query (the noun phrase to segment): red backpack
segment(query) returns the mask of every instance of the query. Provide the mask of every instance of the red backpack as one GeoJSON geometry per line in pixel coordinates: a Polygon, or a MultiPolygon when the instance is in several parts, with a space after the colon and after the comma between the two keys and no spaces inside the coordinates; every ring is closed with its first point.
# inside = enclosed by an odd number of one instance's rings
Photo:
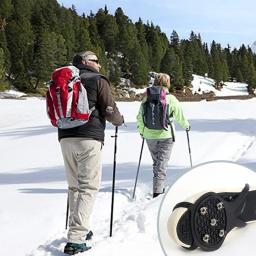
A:
{"type": "Polygon", "coordinates": [[[90,115],[93,110],[88,108],[89,106],[86,89],[85,89],[80,80],[79,73],[79,69],[73,66],[66,66],[57,69],[53,72],[46,95],[47,114],[53,126],[58,127],[62,129],[66,129],[75,127],[80,126],[86,123],[89,119],[90,115]]]}

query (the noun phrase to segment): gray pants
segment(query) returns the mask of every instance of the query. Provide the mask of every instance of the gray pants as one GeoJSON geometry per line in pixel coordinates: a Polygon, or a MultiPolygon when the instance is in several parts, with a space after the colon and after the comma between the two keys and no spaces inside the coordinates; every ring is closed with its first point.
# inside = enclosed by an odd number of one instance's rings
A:
{"type": "Polygon", "coordinates": [[[164,188],[164,185],[166,177],[166,172],[171,153],[173,146],[173,142],[172,138],[168,138],[170,139],[159,139],[161,140],[153,139],[147,139],[146,141],[153,160],[153,193],[162,193],[164,188]]]}
{"type": "Polygon", "coordinates": [[[101,142],[94,140],[83,138],[65,138],[60,141],[64,162],[69,192],[70,217],[69,219],[68,242],[81,244],[85,242],[85,236],[89,230],[89,222],[96,195],[99,189],[101,178],[101,150],[102,146],[101,142]]]}

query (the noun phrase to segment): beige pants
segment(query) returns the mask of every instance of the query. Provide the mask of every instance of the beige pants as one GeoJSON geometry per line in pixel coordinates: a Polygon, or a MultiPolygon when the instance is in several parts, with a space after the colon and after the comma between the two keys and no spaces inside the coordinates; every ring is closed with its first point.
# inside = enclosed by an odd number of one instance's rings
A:
{"type": "Polygon", "coordinates": [[[64,162],[69,191],[69,198],[70,212],[68,236],[68,242],[75,243],[85,243],[85,236],[89,230],[89,222],[96,195],[99,189],[101,178],[101,150],[102,146],[101,142],[94,140],[83,138],[65,138],[60,141],[64,162]]]}

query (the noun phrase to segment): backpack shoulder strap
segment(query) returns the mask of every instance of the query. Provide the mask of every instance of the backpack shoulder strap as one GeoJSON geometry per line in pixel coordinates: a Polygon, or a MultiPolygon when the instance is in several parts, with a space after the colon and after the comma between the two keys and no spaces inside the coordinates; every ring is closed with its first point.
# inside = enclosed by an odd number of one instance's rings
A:
{"type": "Polygon", "coordinates": [[[103,78],[104,79],[109,83],[109,82],[108,78],[101,74],[92,72],[86,72],[81,74],[80,73],[80,78],[83,79],[83,78],[86,79],[96,78],[97,79],[103,78]]]}
{"type": "MultiPolygon", "coordinates": [[[[167,97],[170,98],[169,102],[167,102],[168,107],[167,105],[167,107],[171,110],[169,111],[167,111],[167,119],[171,129],[172,139],[173,137],[173,142],[175,142],[175,135],[173,126],[173,122],[169,120],[171,119],[169,118],[173,119],[174,115],[174,111],[172,110],[172,106],[171,97],[167,97]]],[[[172,95],[168,92],[170,91],[166,92],[166,96],[170,96],[172,95]]]]}
{"type": "Polygon", "coordinates": [[[83,79],[90,79],[99,77],[100,75],[96,73],[91,72],[88,72],[80,74],[80,78],[83,79]]]}
{"type": "Polygon", "coordinates": [[[146,92],[147,94],[147,101],[160,101],[161,89],[161,87],[157,86],[150,86],[152,87],[148,87],[146,92]]]}

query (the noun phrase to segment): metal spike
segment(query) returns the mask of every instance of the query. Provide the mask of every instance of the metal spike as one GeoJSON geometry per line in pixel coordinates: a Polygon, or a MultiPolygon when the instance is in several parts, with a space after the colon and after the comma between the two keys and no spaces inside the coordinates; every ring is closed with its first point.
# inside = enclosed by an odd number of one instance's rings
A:
{"type": "Polygon", "coordinates": [[[211,219],[210,224],[212,226],[216,226],[217,224],[217,220],[215,219],[211,219]]]}
{"type": "Polygon", "coordinates": [[[201,207],[200,210],[200,214],[203,215],[207,214],[208,212],[208,208],[206,207],[201,207]]]}
{"type": "Polygon", "coordinates": [[[219,237],[223,237],[225,234],[225,230],[223,229],[222,228],[219,232],[219,237]]]}
{"type": "Polygon", "coordinates": [[[219,202],[217,205],[217,209],[220,210],[224,208],[224,203],[223,202],[219,202]]]}
{"type": "Polygon", "coordinates": [[[210,236],[207,234],[205,234],[203,238],[203,241],[207,243],[209,242],[210,236]]]}

